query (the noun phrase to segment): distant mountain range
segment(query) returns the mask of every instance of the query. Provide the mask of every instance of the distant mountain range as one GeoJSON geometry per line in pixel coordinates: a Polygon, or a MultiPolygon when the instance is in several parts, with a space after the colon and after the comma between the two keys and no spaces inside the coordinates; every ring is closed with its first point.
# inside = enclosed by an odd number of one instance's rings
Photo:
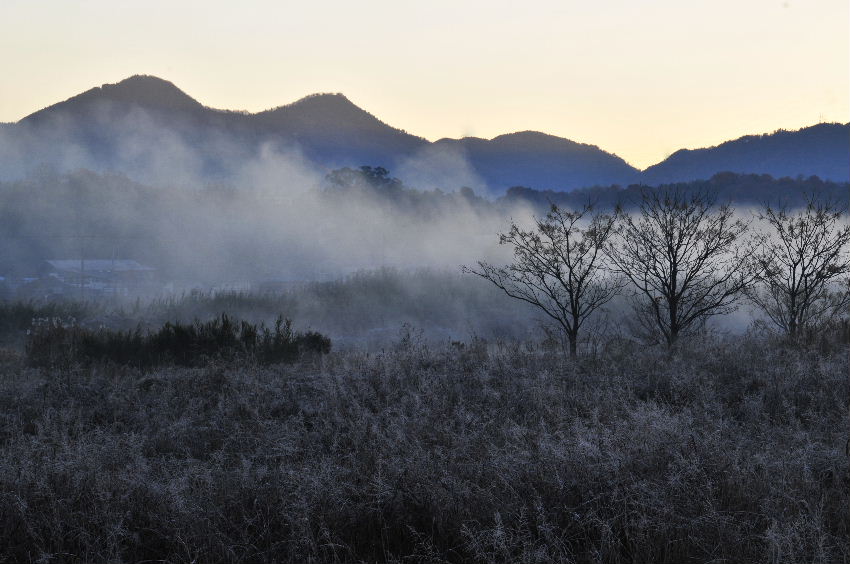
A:
{"type": "MultiPolygon", "coordinates": [[[[0,124],[0,179],[24,175],[43,164],[57,169],[84,168],[121,172],[142,180],[162,180],[183,174],[211,181],[228,181],[238,169],[265,151],[294,151],[325,170],[346,166],[379,165],[393,170],[426,170],[440,167],[444,160],[431,158],[436,154],[465,164],[466,178],[478,179],[491,195],[502,195],[509,187],[522,185],[544,190],[570,190],[586,186],[641,183],[654,184],[706,179],[721,171],[768,174],[775,177],[816,175],[824,179],[845,182],[850,178],[850,124],[821,124],[795,131],[781,131],[766,135],[748,136],[705,149],[681,150],[642,172],[618,157],[595,146],[533,131],[504,134],[489,140],[477,138],[443,139],[432,142],[387,125],[340,94],[314,94],[291,104],[258,113],[226,111],[206,107],[169,82],[152,76],[134,76],[118,83],[95,88],[27,116],[15,124],[0,124]]],[[[460,187],[446,184],[446,190],[460,187]]]]}
{"type": "Polygon", "coordinates": [[[663,161],[646,169],[641,176],[642,182],[653,185],[709,178],[717,172],[727,172],[769,174],[774,178],[818,175],[821,179],[842,182],[850,181],[850,124],[824,123],[794,131],[780,131],[770,134],[745,136],[713,147],[692,150],[684,149],[677,151],[663,161]]]}

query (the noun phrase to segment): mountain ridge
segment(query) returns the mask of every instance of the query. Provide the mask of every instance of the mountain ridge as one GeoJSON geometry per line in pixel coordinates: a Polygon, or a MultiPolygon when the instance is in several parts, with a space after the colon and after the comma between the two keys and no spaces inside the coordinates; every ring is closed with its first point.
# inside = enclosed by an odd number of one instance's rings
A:
{"type": "Polygon", "coordinates": [[[779,177],[803,174],[803,167],[808,169],[805,175],[844,181],[850,180],[850,123],[820,123],[796,130],[778,129],[770,133],[747,135],[708,147],[678,150],[662,161],[642,170],[643,180],[654,184],[675,181],[682,176],[692,176],[698,178],[709,178],[711,174],[722,171],[741,173],[766,173],[779,177]],[[805,156],[805,163],[800,156],[798,147],[802,144],[808,145],[810,154],[805,156]]]}
{"type": "MultiPolygon", "coordinates": [[[[18,130],[32,144],[12,154],[50,155],[56,147],[47,148],[47,141],[81,147],[94,168],[123,169],[126,150],[113,147],[123,139],[137,137],[140,123],[155,142],[157,131],[199,151],[203,171],[225,175],[229,159],[245,157],[264,143],[298,147],[304,156],[325,168],[369,164],[396,168],[438,150],[469,163],[474,174],[497,195],[517,184],[542,189],[569,190],[586,186],[637,183],[657,184],[708,178],[717,172],[762,173],[776,176],[817,175],[826,179],[847,180],[850,175],[850,124],[819,124],[795,131],[778,130],[770,134],[748,135],[705,148],[677,150],[667,158],[641,171],[622,158],[599,147],[543,132],[526,130],[502,134],[488,139],[475,137],[441,138],[433,142],[389,125],[339,93],[314,93],[287,104],[254,113],[211,108],[202,104],[169,81],[151,75],[135,75],[116,83],[95,87],[30,114],[15,123],[0,128],[0,132],[18,130]],[[222,150],[222,139],[234,145],[222,150]]],[[[144,163],[134,161],[134,167],[143,168],[144,163]]]]}

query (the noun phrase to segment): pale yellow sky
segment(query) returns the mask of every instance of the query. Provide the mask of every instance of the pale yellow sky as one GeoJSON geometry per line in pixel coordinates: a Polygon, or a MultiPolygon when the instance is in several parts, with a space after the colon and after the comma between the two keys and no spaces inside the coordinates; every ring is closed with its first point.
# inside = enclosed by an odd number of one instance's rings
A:
{"type": "Polygon", "coordinates": [[[286,104],[312,92],[340,92],[389,124],[430,139],[471,135],[486,137],[519,130],[538,130],[599,146],[642,168],[657,162],[678,148],[707,146],[746,134],[798,128],[822,121],[850,122],[850,4],[845,0],[525,0],[333,1],[308,2],[159,0],[2,0],[0,7],[0,121],[15,121],[34,111],[95,86],[137,74],[152,74],[169,80],[207,106],[255,111],[286,104]]]}

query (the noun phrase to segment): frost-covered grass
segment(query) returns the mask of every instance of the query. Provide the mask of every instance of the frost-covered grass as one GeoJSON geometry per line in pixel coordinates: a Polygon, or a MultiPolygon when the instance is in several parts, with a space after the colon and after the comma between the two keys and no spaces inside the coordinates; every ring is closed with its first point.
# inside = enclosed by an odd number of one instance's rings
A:
{"type": "Polygon", "coordinates": [[[676,353],[615,341],[575,363],[531,346],[475,342],[430,348],[408,338],[383,354],[339,352],[291,365],[211,364],[201,368],[161,368],[151,371],[104,365],[58,370],[28,368],[19,353],[0,353],[0,561],[87,562],[445,562],[520,563],[577,562],[634,563],[733,562],[817,563],[850,561],[850,486],[845,446],[848,430],[848,349],[830,342],[811,350],[797,350],[765,337],[709,338],[684,344],[676,353]]]}

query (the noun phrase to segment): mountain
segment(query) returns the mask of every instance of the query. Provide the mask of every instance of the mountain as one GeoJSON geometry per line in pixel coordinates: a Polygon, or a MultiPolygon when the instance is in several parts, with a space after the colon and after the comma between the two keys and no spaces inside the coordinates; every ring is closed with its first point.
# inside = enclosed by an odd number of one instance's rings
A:
{"type": "Polygon", "coordinates": [[[815,174],[825,179],[848,180],[849,125],[823,124],[798,131],[746,137],[705,149],[679,151],[664,161],[641,172],[620,158],[597,147],[530,130],[490,138],[441,139],[433,143],[386,124],[340,94],[317,94],[258,114],[208,108],[166,80],[150,76],[134,76],[115,84],[102,85],[36,112],[13,124],[0,124],[0,179],[20,178],[44,166],[61,171],[81,168],[122,173],[141,181],[160,185],[205,182],[236,183],[244,170],[256,170],[270,154],[281,154],[325,170],[348,166],[375,165],[434,180],[433,185],[451,190],[470,179],[470,185],[481,185],[490,195],[499,196],[512,186],[527,186],[543,190],[570,190],[585,186],[640,183],[653,184],[711,178],[716,172],[766,173],[777,177],[815,174]]]}
{"type": "MultiPolygon", "coordinates": [[[[253,114],[208,108],[169,82],[152,76],[134,76],[115,84],[105,84],[31,114],[9,128],[4,138],[14,138],[12,143],[0,144],[0,178],[20,176],[44,163],[58,169],[85,168],[126,173],[138,180],[159,183],[183,176],[215,181],[226,181],[269,146],[281,151],[293,149],[323,169],[370,164],[395,169],[414,160],[439,169],[439,165],[422,161],[421,154],[432,148],[458,153],[469,162],[473,176],[481,179],[498,195],[515,183],[554,189],[569,189],[588,184],[627,182],[636,178],[637,171],[619,158],[595,147],[536,132],[513,133],[489,140],[473,138],[440,140],[436,144],[388,125],[339,94],[316,94],[280,107],[253,114]]],[[[442,188],[455,189],[454,178],[448,178],[442,188]]]]}
{"type": "Polygon", "coordinates": [[[23,118],[20,123],[31,124],[45,123],[59,115],[80,116],[88,116],[111,105],[124,109],[130,106],[138,106],[162,111],[177,112],[201,112],[205,108],[170,82],[156,77],[135,75],[116,84],[105,84],[91,89],[66,100],[43,109],[23,118]]]}
{"type": "Polygon", "coordinates": [[[850,180],[850,124],[823,123],[795,131],[780,130],[771,134],[746,136],[712,147],[693,150],[679,150],[663,161],[646,169],[642,175],[642,182],[653,185],[709,178],[714,174],[721,171],[740,173],[768,174],[777,178],[815,175],[823,179],[845,182],[850,180]]]}
{"type": "Polygon", "coordinates": [[[501,192],[513,186],[521,185],[544,189],[569,190],[580,187],[596,185],[625,184],[638,181],[639,172],[618,156],[608,153],[593,145],[582,144],[562,138],[534,131],[526,131],[497,136],[491,140],[469,137],[458,140],[441,138],[435,145],[460,149],[484,181],[501,192]]]}
{"type": "Polygon", "coordinates": [[[320,162],[357,161],[351,164],[387,163],[391,165],[397,161],[398,155],[412,152],[424,145],[427,141],[390,126],[354,104],[342,94],[314,94],[291,104],[249,116],[259,129],[270,135],[282,135],[298,143],[307,155],[320,162]]]}

